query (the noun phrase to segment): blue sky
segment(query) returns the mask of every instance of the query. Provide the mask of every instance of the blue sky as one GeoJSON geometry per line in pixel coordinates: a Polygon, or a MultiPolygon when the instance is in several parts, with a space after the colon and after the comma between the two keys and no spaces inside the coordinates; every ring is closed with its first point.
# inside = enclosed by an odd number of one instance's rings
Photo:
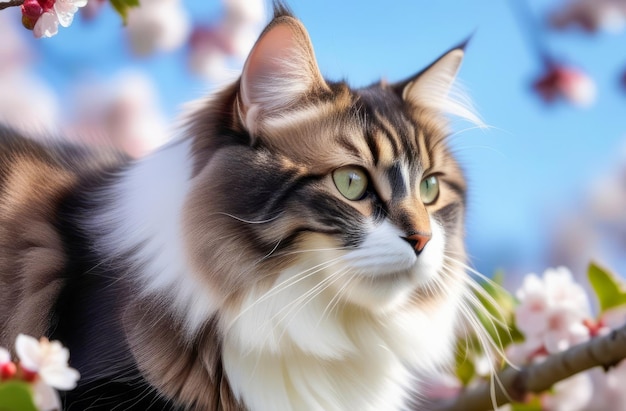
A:
{"type": "MultiPolygon", "coordinates": [[[[626,149],[626,94],[618,86],[619,75],[626,67],[625,34],[598,34],[591,36],[579,32],[547,33],[546,41],[556,57],[584,69],[594,77],[598,86],[598,101],[590,109],[579,109],[563,103],[548,107],[530,90],[530,83],[541,71],[540,63],[524,39],[508,1],[476,0],[330,1],[291,0],[289,5],[309,30],[322,73],[332,80],[345,79],[354,86],[366,85],[382,77],[392,81],[402,79],[420,70],[443,52],[472,35],[460,77],[484,120],[491,128],[487,130],[467,130],[455,136],[452,142],[467,173],[470,188],[467,229],[467,239],[475,267],[487,274],[498,268],[516,271],[544,271],[553,225],[563,215],[581,207],[587,188],[622,157],[626,149]]],[[[201,96],[209,89],[207,84],[189,74],[182,60],[184,50],[140,60],[132,59],[125,45],[119,19],[110,11],[88,25],[78,21],[55,38],[36,42],[40,55],[38,71],[53,84],[61,96],[77,78],[88,74],[103,77],[113,75],[127,64],[149,71],[159,88],[164,110],[173,118],[183,102],[201,96]]],[[[198,23],[214,19],[222,7],[217,0],[185,1],[198,23]]],[[[531,6],[540,17],[559,1],[530,0],[531,6]]]]}

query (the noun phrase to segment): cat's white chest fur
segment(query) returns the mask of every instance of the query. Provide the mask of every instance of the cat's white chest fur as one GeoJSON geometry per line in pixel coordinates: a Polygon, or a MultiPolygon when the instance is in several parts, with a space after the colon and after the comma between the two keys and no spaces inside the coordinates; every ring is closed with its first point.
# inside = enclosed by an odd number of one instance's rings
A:
{"type": "MultiPolygon", "coordinates": [[[[337,301],[336,293],[323,288],[312,273],[317,269],[309,269],[309,276],[294,276],[294,272],[301,272],[304,267],[294,267],[282,274],[271,291],[251,290],[239,313],[222,317],[225,333],[223,352],[224,367],[234,393],[253,411],[303,410],[403,410],[409,404],[408,392],[417,390],[418,382],[409,371],[430,372],[449,359],[457,314],[454,303],[427,312],[415,306],[375,316],[365,309],[337,301]]],[[[450,290],[452,295],[461,290],[450,290]]]]}

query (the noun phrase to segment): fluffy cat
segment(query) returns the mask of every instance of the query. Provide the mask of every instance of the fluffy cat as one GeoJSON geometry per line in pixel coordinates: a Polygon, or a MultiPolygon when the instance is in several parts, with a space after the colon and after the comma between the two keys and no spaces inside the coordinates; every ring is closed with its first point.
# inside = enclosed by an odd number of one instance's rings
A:
{"type": "Polygon", "coordinates": [[[437,370],[452,358],[456,330],[468,310],[463,232],[466,186],[462,173],[446,144],[447,113],[473,118],[471,113],[448,98],[464,54],[462,46],[449,51],[417,75],[396,84],[382,82],[357,90],[321,77],[305,27],[281,4],[249,55],[240,79],[197,106],[177,141],[142,160],[132,161],[114,153],[29,140],[6,128],[0,128],[0,345],[9,346],[18,333],[55,338],[70,348],[71,364],[83,375],[78,387],[62,397],[67,410],[183,409],[194,410],[407,410],[419,392],[418,376],[437,370]]]}

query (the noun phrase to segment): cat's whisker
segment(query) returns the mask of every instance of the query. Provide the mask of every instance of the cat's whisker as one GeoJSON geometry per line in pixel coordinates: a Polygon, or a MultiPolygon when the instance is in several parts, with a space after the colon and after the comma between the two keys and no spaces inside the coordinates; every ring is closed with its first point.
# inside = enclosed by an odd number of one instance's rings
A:
{"type": "MultiPolygon", "coordinates": [[[[460,311],[465,319],[467,324],[469,324],[481,347],[481,351],[490,367],[489,374],[491,399],[495,408],[495,385],[497,384],[503,389],[502,383],[497,375],[497,363],[494,353],[497,355],[498,360],[502,360],[509,365],[515,367],[507,358],[503,347],[503,343],[498,335],[498,342],[493,340],[478,318],[475,310],[480,311],[482,315],[490,321],[491,327],[495,329],[494,323],[499,324],[503,329],[508,330],[506,322],[502,323],[499,319],[495,318],[491,314],[477,297],[468,290],[464,294],[464,298],[461,302],[460,311]]],[[[466,339],[466,352],[469,352],[467,345],[471,339],[466,339]]],[[[483,290],[481,286],[475,285],[483,290]]]]}
{"type": "Polygon", "coordinates": [[[341,256],[316,265],[291,276],[279,283],[273,286],[253,302],[248,305],[239,312],[230,322],[225,329],[230,330],[238,320],[250,310],[259,304],[290,287],[329,267],[342,258],[341,256]]]}
{"type": "Polygon", "coordinates": [[[336,251],[344,251],[353,250],[357,248],[353,246],[342,246],[340,247],[315,248],[310,249],[292,250],[288,252],[281,253],[279,257],[309,253],[319,252],[336,251]]]}
{"type": "MultiPolygon", "coordinates": [[[[304,294],[289,304],[288,303],[289,309],[292,306],[296,309],[292,311],[291,310],[286,313],[277,321],[276,326],[282,323],[287,319],[289,319],[283,326],[277,340],[280,341],[289,327],[290,323],[294,320],[296,316],[307,304],[315,299],[336,282],[342,274],[348,270],[344,270],[333,273],[325,278],[304,294]]],[[[280,310],[278,314],[283,311],[288,307],[285,307],[280,310]]]]}
{"type": "MultiPolygon", "coordinates": [[[[501,316],[498,318],[488,310],[480,299],[470,291],[473,291],[479,294],[481,298],[482,298],[492,306],[497,307],[498,303],[493,298],[483,287],[476,283],[470,278],[462,275],[461,280],[471,289],[464,293],[464,299],[474,307],[474,309],[479,310],[484,317],[490,321],[492,327],[499,326],[508,331],[507,320],[501,316]]],[[[444,271],[441,273],[449,277],[454,276],[454,272],[452,268],[444,264],[444,271]]],[[[499,341],[501,347],[501,341],[499,341]]]]}
{"type": "Polygon", "coordinates": [[[278,241],[274,247],[269,253],[265,255],[257,261],[257,264],[266,260],[270,258],[275,251],[277,250],[280,245],[282,241],[282,239],[278,241]]]}
{"type": "MultiPolygon", "coordinates": [[[[270,320],[273,320],[286,310],[288,310],[293,306],[297,306],[304,302],[310,301],[326,289],[330,285],[336,280],[336,274],[339,272],[335,272],[332,274],[327,276],[320,281],[315,285],[306,291],[304,294],[300,295],[295,299],[291,301],[278,311],[270,320]]],[[[282,322],[289,315],[283,315],[283,318],[279,319],[278,323],[282,322]]],[[[325,269],[330,267],[330,265],[324,268],[325,269]]],[[[286,314],[290,314],[289,312],[286,314]]]]}
{"type": "Polygon", "coordinates": [[[341,301],[346,293],[350,283],[358,274],[354,273],[345,281],[344,285],[340,288],[329,302],[324,310],[321,315],[318,321],[318,325],[323,321],[325,317],[331,313],[337,306],[341,301]]]}
{"type": "Polygon", "coordinates": [[[244,223],[251,224],[264,224],[277,220],[283,214],[281,213],[280,213],[273,217],[267,219],[261,220],[248,220],[234,215],[229,213],[223,212],[217,212],[212,214],[217,215],[223,215],[244,223]]]}

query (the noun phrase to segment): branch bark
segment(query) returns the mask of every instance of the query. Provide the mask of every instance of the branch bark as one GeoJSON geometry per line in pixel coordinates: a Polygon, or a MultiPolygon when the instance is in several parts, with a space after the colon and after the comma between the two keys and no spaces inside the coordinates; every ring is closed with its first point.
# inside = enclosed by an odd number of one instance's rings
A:
{"type": "Polygon", "coordinates": [[[607,335],[595,338],[583,344],[577,345],[564,352],[548,356],[545,361],[518,369],[507,368],[499,373],[493,387],[487,382],[462,392],[458,397],[448,400],[427,404],[426,409],[430,411],[481,411],[492,410],[494,404],[500,406],[513,401],[522,401],[530,393],[540,393],[546,391],[556,383],[580,372],[599,366],[607,370],[626,358],[626,324],[607,335]]]}
{"type": "Polygon", "coordinates": [[[4,2],[0,3],[0,10],[6,9],[6,8],[10,7],[14,7],[21,6],[24,2],[24,0],[10,0],[12,1],[4,2]]]}

